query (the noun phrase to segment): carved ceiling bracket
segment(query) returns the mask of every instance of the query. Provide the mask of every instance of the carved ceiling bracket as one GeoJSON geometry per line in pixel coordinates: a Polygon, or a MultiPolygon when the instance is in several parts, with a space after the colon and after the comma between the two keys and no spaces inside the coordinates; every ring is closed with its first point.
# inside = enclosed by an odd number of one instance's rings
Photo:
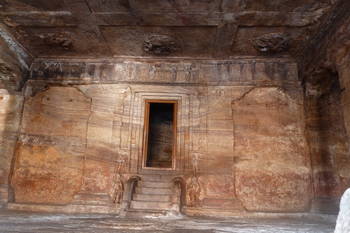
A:
{"type": "Polygon", "coordinates": [[[282,33],[270,33],[258,37],[253,39],[252,43],[254,47],[259,53],[266,54],[273,54],[282,53],[288,51],[290,46],[290,37],[288,34],[282,33]]]}
{"type": "Polygon", "coordinates": [[[179,50],[179,44],[176,40],[176,39],[172,37],[167,35],[155,34],[151,34],[145,39],[143,45],[143,49],[146,53],[154,55],[169,55],[179,50]]]}
{"type": "Polygon", "coordinates": [[[73,45],[73,41],[67,33],[46,33],[44,34],[39,34],[38,36],[43,42],[45,44],[49,46],[59,47],[65,50],[69,50],[72,49],[73,45]]]}

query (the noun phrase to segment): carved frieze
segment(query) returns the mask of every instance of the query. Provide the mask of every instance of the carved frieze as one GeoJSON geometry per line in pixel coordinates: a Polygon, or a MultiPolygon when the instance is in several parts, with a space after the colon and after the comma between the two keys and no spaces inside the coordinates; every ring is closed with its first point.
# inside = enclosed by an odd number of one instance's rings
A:
{"type": "Polygon", "coordinates": [[[298,78],[297,67],[295,63],[289,59],[271,59],[262,61],[257,59],[248,60],[212,61],[189,61],[185,63],[178,64],[169,62],[165,63],[160,63],[159,61],[145,62],[132,61],[124,62],[117,61],[113,62],[91,62],[77,61],[73,62],[59,61],[41,61],[35,62],[32,67],[30,80],[41,80],[60,83],[64,80],[65,83],[83,84],[96,83],[118,83],[122,82],[143,83],[163,83],[186,84],[209,84],[213,85],[218,84],[232,85],[239,84],[256,84],[260,82],[275,84],[287,84],[298,85],[298,78]],[[222,71],[227,72],[223,76],[222,71]]]}

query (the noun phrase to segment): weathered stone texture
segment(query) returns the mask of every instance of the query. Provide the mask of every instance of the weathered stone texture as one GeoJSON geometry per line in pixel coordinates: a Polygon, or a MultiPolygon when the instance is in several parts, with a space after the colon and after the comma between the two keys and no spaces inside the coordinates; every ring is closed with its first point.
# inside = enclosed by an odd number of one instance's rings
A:
{"type": "Polygon", "coordinates": [[[236,191],[245,208],[251,211],[300,211],[307,210],[310,202],[311,192],[310,186],[311,182],[311,170],[308,158],[308,150],[304,135],[304,130],[301,98],[294,99],[281,89],[277,88],[252,88],[243,93],[241,97],[233,101],[235,148],[235,169],[236,191]]]}
{"type": "Polygon", "coordinates": [[[304,66],[305,94],[305,110],[306,116],[307,136],[310,148],[313,171],[313,175],[315,195],[314,207],[314,211],[331,212],[336,213],[338,205],[339,198],[345,189],[349,187],[350,183],[350,165],[349,128],[349,84],[348,80],[349,72],[349,54],[350,42],[349,38],[350,18],[348,9],[350,1],[339,1],[338,8],[333,15],[328,16],[321,27],[322,29],[313,39],[313,43],[310,44],[310,52],[308,56],[305,56],[304,66]]]}
{"type": "Polygon", "coordinates": [[[17,133],[19,126],[23,101],[22,94],[16,91],[20,85],[22,77],[22,67],[17,58],[17,55],[12,51],[10,49],[4,40],[0,39],[0,206],[7,203],[9,196],[9,176],[11,172],[11,161],[12,163],[17,137],[17,133]]]}
{"type": "Polygon", "coordinates": [[[69,203],[72,199],[75,192],[79,190],[81,186],[84,154],[86,146],[87,122],[89,118],[91,104],[91,100],[85,96],[80,91],[75,88],[65,88],[51,87],[51,88],[27,99],[24,109],[20,139],[16,147],[16,159],[12,184],[14,190],[16,202],[49,203],[56,204],[69,203]]]}
{"type": "Polygon", "coordinates": [[[9,182],[9,177],[11,170],[11,163],[13,159],[14,153],[17,137],[17,133],[21,116],[21,112],[23,100],[22,96],[18,95],[13,95],[9,93],[6,89],[0,89],[0,206],[7,203],[8,199],[9,182]]]}
{"type": "Polygon", "coordinates": [[[195,211],[199,209],[266,211],[306,211],[311,198],[310,187],[310,170],[303,130],[303,103],[297,78],[295,63],[273,60],[269,62],[247,60],[243,62],[192,62],[187,64],[134,62],[108,64],[88,63],[37,63],[33,66],[32,79],[28,84],[27,91],[31,96],[26,97],[20,140],[17,145],[16,163],[12,182],[17,203],[68,204],[86,201],[88,197],[102,198],[104,205],[115,206],[112,201],[114,176],[120,172],[123,183],[132,175],[143,172],[142,155],[145,99],[178,100],[177,152],[175,159],[175,172],[186,180],[189,191],[186,202],[195,211]],[[52,87],[30,93],[35,85],[52,87]],[[54,86],[63,82],[73,86],[54,86]]]}
{"type": "MultiPolygon", "coordinates": [[[[345,61],[339,65],[338,70],[339,78],[341,87],[343,91],[341,97],[342,108],[343,110],[344,121],[348,136],[350,137],[350,78],[349,80],[350,74],[350,56],[346,56],[348,57],[344,57],[345,61]]],[[[350,49],[350,44],[349,47],[350,49]]]]}
{"type": "Polygon", "coordinates": [[[20,84],[23,75],[22,71],[22,67],[18,61],[16,54],[12,51],[10,49],[6,42],[0,37],[0,88],[3,88],[12,91],[12,92],[16,90],[20,84]]]}
{"type": "Polygon", "coordinates": [[[330,39],[330,45],[327,49],[327,61],[333,68],[337,73],[341,90],[341,95],[340,99],[343,112],[344,121],[348,136],[350,136],[350,81],[349,77],[350,73],[350,15],[347,14],[343,23],[335,32],[330,39]]]}
{"type": "Polygon", "coordinates": [[[309,144],[310,148],[312,165],[314,174],[315,195],[324,198],[329,197],[334,198],[339,197],[348,183],[348,159],[349,145],[347,141],[347,137],[344,125],[342,110],[339,97],[339,93],[332,93],[328,94],[325,94],[320,98],[308,96],[306,100],[306,106],[307,112],[306,116],[307,136],[309,140],[309,144]]]}
{"type": "MultiPolygon", "coordinates": [[[[313,211],[323,201],[335,203],[341,194],[350,184],[350,62],[349,64],[350,0],[204,0],[152,0],[88,0],[84,1],[38,0],[0,0],[0,143],[0,205],[7,202],[8,197],[16,203],[51,204],[73,204],[66,209],[75,210],[83,208],[77,205],[88,205],[95,210],[94,203],[108,208],[99,211],[115,212],[121,203],[113,203],[117,192],[116,186],[129,186],[153,172],[144,168],[145,101],[152,99],[177,101],[178,105],[175,169],[166,174],[176,179],[177,195],[174,199],[183,201],[189,211],[247,211],[284,212],[308,211],[312,199],[313,211]],[[31,65],[31,57],[25,49],[36,57],[31,65]],[[24,86],[24,106],[20,92],[24,86]],[[303,101],[301,89],[302,83],[305,92],[303,101]],[[181,195],[180,187],[189,191],[181,195]]],[[[145,206],[145,203],[133,202],[135,206],[145,206]]]]}

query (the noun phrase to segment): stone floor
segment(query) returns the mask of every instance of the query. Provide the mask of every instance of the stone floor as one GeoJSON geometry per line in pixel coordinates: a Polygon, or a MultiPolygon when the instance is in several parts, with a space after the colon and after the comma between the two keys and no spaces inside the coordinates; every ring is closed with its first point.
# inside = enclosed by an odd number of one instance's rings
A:
{"type": "Polygon", "coordinates": [[[16,233],[20,232],[31,233],[46,233],[69,232],[107,233],[111,232],[126,233],[158,233],[162,232],[177,233],[268,233],[329,233],[333,232],[334,226],[334,219],[312,219],[308,218],[290,219],[285,218],[279,219],[244,219],[236,218],[226,219],[204,218],[180,217],[147,218],[141,219],[120,218],[109,215],[76,215],[54,214],[22,213],[24,212],[0,212],[0,233],[16,233]]]}

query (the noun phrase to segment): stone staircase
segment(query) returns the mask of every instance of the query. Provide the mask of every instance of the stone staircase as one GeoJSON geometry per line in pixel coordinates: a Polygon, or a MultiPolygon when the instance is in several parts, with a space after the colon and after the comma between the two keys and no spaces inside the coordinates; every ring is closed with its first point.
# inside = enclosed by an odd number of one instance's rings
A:
{"type": "Polygon", "coordinates": [[[130,205],[130,209],[128,211],[128,216],[132,215],[145,214],[159,215],[163,215],[170,211],[172,207],[173,192],[172,187],[171,176],[165,175],[142,175],[142,181],[139,182],[132,197],[130,205]]]}

